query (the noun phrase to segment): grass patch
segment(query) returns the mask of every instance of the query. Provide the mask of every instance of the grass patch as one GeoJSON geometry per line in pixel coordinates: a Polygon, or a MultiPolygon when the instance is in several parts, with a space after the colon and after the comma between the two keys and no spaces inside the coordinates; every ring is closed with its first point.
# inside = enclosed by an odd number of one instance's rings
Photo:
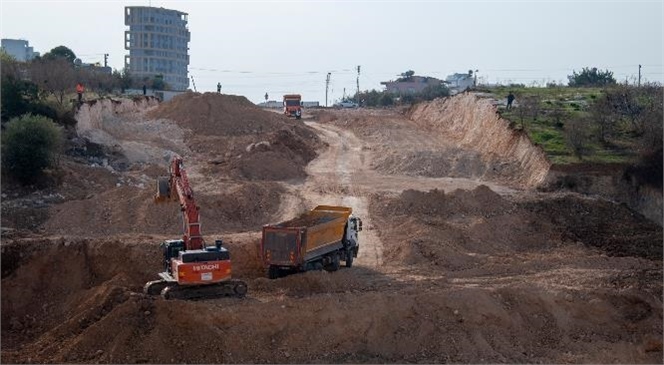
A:
{"type": "MultiPolygon", "coordinates": [[[[538,97],[540,101],[540,111],[537,118],[526,117],[523,122],[524,128],[533,142],[542,147],[550,160],[555,164],[568,164],[580,162],[566,142],[564,128],[565,123],[574,118],[581,118],[589,116],[588,106],[601,96],[604,91],[600,88],[541,87],[514,87],[500,86],[489,90],[497,99],[506,102],[507,95],[511,92],[515,95],[515,107],[507,111],[504,106],[499,106],[498,111],[501,117],[509,121],[516,128],[521,129],[521,121],[517,111],[519,101],[532,96],[538,97]]],[[[590,147],[592,151],[591,155],[584,157],[583,162],[606,163],[624,163],[634,161],[637,155],[638,142],[635,137],[620,131],[610,143],[601,143],[592,140],[590,147]]]]}

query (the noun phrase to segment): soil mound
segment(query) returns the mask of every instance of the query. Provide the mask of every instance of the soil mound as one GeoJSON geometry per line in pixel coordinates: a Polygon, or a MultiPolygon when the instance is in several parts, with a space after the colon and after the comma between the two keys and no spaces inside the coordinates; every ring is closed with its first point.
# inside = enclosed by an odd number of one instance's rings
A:
{"type": "Polygon", "coordinates": [[[379,226],[388,228],[380,231],[381,236],[389,237],[384,254],[392,260],[409,264],[431,265],[450,270],[466,269],[485,261],[483,256],[515,253],[546,252],[561,244],[584,245],[592,249],[598,249],[611,256],[628,256],[656,260],[662,260],[662,228],[622,205],[575,195],[534,200],[514,201],[496,194],[484,185],[470,191],[458,190],[448,194],[438,190],[426,192],[408,190],[396,197],[374,196],[371,203],[371,213],[379,226]]]}
{"type": "MultiPolygon", "coordinates": [[[[170,234],[178,237],[182,232],[180,208],[176,202],[159,204],[153,202],[154,190],[150,187],[121,186],[93,195],[86,199],[68,201],[50,208],[50,218],[42,227],[48,234],[67,235],[83,237],[96,237],[128,233],[145,234],[170,234]]],[[[198,203],[205,234],[234,231],[256,230],[266,223],[278,209],[282,187],[274,183],[265,182],[253,183],[248,182],[243,184],[222,183],[216,192],[196,192],[196,199],[198,203]]]]}
{"type": "Polygon", "coordinates": [[[196,134],[223,136],[232,136],[267,133],[275,131],[288,126],[288,120],[277,114],[259,108],[243,96],[229,95],[214,93],[196,93],[190,92],[178,96],[167,102],[163,103],[157,108],[148,113],[148,117],[155,119],[168,119],[176,121],[183,127],[190,129],[196,134]]]}
{"type": "Polygon", "coordinates": [[[221,175],[229,178],[247,180],[278,181],[302,178],[306,176],[304,169],[307,163],[316,157],[316,149],[321,145],[317,135],[309,128],[300,122],[259,108],[244,97],[214,93],[185,93],[149,112],[148,117],[158,120],[165,119],[175,121],[180,127],[191,131],[185,141],[192,151],[202,154],[209,164],[203,171],[209,175],[221,175]]]}

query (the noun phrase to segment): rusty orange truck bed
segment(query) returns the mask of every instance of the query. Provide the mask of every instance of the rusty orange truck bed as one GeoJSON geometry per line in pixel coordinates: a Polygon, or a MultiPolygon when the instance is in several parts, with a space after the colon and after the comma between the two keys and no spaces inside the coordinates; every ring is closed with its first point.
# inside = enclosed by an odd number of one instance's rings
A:
{"type": "Polygon", "coordinates": [[[359,246],[358,233],[361,229],[361,219],[352,216],[352,208],[337,206],[320,205],[312,210],[296,218],[276,224],[264,226],[261,244],[261,254],[270,278],[276,278],[287,272],[292,272],[325,269],[329,271],[336,271],[340,265],[340,261],[345,261],[347,267],[352,266],[353,257],[357,257],[359,246]]]}

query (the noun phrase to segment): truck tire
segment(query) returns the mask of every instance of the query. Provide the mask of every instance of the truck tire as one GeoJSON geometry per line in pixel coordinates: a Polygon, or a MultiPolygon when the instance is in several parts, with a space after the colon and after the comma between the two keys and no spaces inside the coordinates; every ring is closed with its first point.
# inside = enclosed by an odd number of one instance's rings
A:
{"type": "Polygon", "coordinates": [[[268,278],[271,279],[276,279],[280,277],[280,272],[278,267],[274,266],[270,266],[268,270],[268,278]]]}
{"type": "Polygon", "coordinates": [[[353,263],[354,257],[353,251],[355,251],[351,249],[348,249],[346,252],[345,265],[347,268],[351,268],[353,263]]]}
{"type": "Polygon", "coordinates": [[[331,263],[326,266],[325,269],[330,272],[337,271],[340,267],[340,259],[339,254],[340,253],[336,252],[331,255],[331,263]]]}

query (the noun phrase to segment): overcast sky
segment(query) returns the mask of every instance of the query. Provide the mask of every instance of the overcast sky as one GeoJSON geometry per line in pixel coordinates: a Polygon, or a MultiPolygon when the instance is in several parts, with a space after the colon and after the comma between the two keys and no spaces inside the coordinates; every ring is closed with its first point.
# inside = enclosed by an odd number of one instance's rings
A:
{"type": "Polygon", "coordinates": [[[481,82],[565,82],[568,74],[585,66],[611,70],[619,81],[638,75],[638,64],[642,65],[642,78],[652,81],[664,82],[663,61],[663,1],[528,2],[376,1],[351,2],[333,1],[100,1],[18,1],[2,0],[1,5],[1,38],[25,39],[42,54],[59,45],[70,47],[84,62],[103,62],[103,53],[110,53],[109,66],[120,70],[124,62],[124,6],[153,6],[179,10],[189,14],[189,29],[191,33],[189,75],[193,76],[198,91],[215,91],[217,82],[223,83],[222,92],[243,95],[255,102],[261,102],[266,91],[272,100],[279,100],[284,93],[301,93],[304,99],[325,102],[325,77],[331,71],[330,102],[356,89],[356,67],[360,65],[360,89],[381,89],[380,82],[396,78],[399,73],[412,69],[419,75],[443,78],[452,73],[478,69],[481,82]]]}

